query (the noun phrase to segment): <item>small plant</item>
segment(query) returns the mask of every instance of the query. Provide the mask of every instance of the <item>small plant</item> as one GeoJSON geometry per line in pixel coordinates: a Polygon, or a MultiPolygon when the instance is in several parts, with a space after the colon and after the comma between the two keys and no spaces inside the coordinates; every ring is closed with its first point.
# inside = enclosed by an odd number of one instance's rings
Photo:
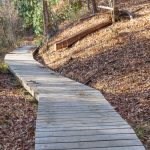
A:
{"type": "Polygon", "coordinates": [[[141,140],[141,141],[147,145],[149,148],[150,142],[149,138],[150,140],[150,122],[145,122],[140,124],[139,123],[136,127],[135,125],[135,130],[138,136],[141,140]]]}
{"type": "Polygon", "coordinates": [[[2,62],[1,64],[0,62],[0,72],[3,73],[8,73],[8,65],[2,62]]]}
{"type": "Polygon", "coordinates": [[[35,11],[33,15],[33,28],[36,35],[41,35],[43,32],[43,20],[42,7],[40,3],[38,3],[36,8],[35,6],[35,11]]]}
{"type": "Polygon", "coordinates": [[[42,46],[43,42],[43,40],[42,39],[38,39],[37,41],[36,39],[35,45],[36,43],[37,47],[42,46]]]}
{"type": "Polygon", "coordinates": [[[71,4],[71,8],[73,12],[77,13],[82,7],[82,5],[81,1],[77,1],[79,2],[74,2],[71,4]]]}

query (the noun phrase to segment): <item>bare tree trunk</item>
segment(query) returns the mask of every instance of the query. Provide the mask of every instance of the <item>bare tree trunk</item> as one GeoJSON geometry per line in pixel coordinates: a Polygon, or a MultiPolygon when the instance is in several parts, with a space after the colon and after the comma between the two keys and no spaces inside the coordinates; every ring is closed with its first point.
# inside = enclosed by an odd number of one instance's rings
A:
{"type": "Polygon", "coordinates": [[[96,2],[95,0],[91,0],[92,4],[93,9],[92,7],[93,13],[94,14],[98,12],[96,2]]]}
{"type": "Polygon", "coordinates": [[[110,0],[110,4],[113,9],[113,11],[111,13],[112,21],[114,24],[115,20],[115,0],[110,0]]]}
{"type": "Polygon", "coordinates": [[[87,0],[87,5],[89,11],[90,9],[90,0],[87,0]]]}
{"type": "Polygon", "coordinates": [[[49,28],[49,17],[48,8],[48,4],[47,0],[43,0],[43,19],[44,31],[44,35],[47,36],[48,36],[49,28]]]}

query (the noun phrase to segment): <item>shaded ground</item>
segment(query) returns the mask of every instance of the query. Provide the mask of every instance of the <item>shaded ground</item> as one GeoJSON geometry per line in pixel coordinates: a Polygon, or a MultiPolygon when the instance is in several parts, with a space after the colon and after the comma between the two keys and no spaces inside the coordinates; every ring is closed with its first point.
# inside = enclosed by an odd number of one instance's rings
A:
{"type": "Polygon", "coordinates": [[[88,27],[93,24],[104,20],[104,16],[100,15],[96,16],[91,19],[87,20],[67,29],[63,32],[54,37],[48,44],[40,49],[39,54],[39,61],[43,62],[52,69],[59,72],[65,76],[93,87],[99,90],[103,93],[105,97],[114,107],[121,115],[125,119],[134,127],[138,135],[148,150],[150,149],[150,5],[149,0],[130,1],[126,1],[124,4],[122,0],[117,4],[121,7],[125,6],[131,11],[135,12],[136,18],[131,21],[125,21],[119,22],[105,29],[96,32],[90,35],[79,41],[75,44],[72,47],[55,51],[53,45],[58,39],[62,39],[76,32],[88,27]]]}
{"type": "Polygon", "coordinates": [[[4,57],[4,53],[1,53],[0,58],[0,110],[0,150],[34,150],[34,137],[35,125],[36,113],[37,103],[23,88],[17,80],[12,74],[8,72],[7,67],[2,61],[3,57],[4,57]]]}

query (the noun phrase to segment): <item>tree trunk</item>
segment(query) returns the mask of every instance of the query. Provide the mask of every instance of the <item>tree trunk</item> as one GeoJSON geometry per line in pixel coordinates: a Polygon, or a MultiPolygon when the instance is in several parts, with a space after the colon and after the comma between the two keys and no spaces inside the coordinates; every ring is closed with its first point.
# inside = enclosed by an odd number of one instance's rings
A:
{"type": "Polygon", "coordinates": [[[43,0],[43,19],[44,31],[44,35],[47,36],[48,36],[49,28],[49,17],[48,8],[48,4],[47,0],[43,0]]]}
{"type": "Polygon", "coordinates": [[[91,0],[92,4],[93,15],[94,14],[98,12],[97,9],[96,1],[95,0],[91,0]]]}
{"type": "Polygon", "coordinates": [[[89,11],[90,9],[90,0],[87,0],[87,5],[89,11]]]}
{"type": "Polygon", "coordinates": [[[115,0],[110,0],[110,4],[113,9],[112,13],[111,11],[112,22],[115,23],[115,10],[116,12],[115,7],[115,0]]]}

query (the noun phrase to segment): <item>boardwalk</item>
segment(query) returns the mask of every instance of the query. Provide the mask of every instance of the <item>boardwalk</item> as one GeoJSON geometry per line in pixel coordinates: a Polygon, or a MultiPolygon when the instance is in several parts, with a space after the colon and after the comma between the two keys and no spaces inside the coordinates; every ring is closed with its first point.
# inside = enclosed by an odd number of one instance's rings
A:
{"type": "Polygon", "coordinates": [[[34,96],[35,96],[39,103],[38,108],[36,125],[35,148],[37,150],[144,150],[143,146],[135,134],[133,130],[128,124],[112,107],[105,99],[102,94],[98,91],[69,79],[61,76],[58,74],[46,68],[37,62],[33,59],[32,54],[29,47],[24,47],[14,51],[13,53],[7,55],[5,58],[6,63],[9,65],[10,69],[20,80],[25,88],[34,96]]]}

